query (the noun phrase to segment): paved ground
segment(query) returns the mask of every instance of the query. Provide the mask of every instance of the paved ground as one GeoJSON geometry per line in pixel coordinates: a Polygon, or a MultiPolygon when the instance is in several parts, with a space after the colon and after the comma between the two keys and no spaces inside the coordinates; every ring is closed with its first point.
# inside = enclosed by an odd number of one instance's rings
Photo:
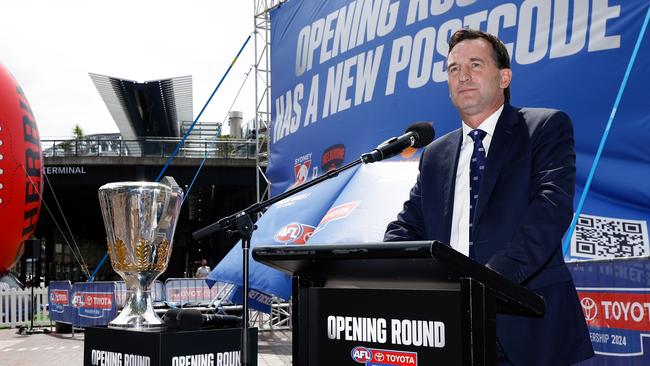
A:
{"type": "MultiPolygon", "coordinates": [[[[30,366],[34,365],[41,366],[72,366],[83,365],[84,334],[76,332],[72,334],[43,334],[21,335],[17,334],[16,329],[1,329],[0,334],[0,366],[30,366]]],[[[265,331],[259,333],[258,350],[258,366],[278,366],[291,365],[291,331],[265,331]]]]}

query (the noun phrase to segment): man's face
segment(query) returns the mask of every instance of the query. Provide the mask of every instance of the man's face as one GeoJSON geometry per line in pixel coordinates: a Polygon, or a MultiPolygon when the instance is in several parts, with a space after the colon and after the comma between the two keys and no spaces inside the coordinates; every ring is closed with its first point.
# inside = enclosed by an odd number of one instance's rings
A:
{"type": "Polygon", "coordinates": [[[480,38],[464,40],[458,43],[450,52],[447,59],[448,84],[452,102],[465,121],[474,117],[484,119],[496,110],[504,101],[504,89],[509,85],[511,78],[511,69],[505,69],[499,70],[493,58],[492,47],[488,41],[480,38]]]}

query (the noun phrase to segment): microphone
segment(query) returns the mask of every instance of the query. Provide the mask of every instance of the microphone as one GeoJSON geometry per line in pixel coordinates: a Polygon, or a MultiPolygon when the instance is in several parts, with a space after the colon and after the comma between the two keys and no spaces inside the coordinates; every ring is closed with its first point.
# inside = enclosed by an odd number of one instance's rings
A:
{"type": "Polygon", "coordinates": [[[370,152],[362,154],[361,158],[364,163],[371,163],[387,159],[398,154],[408,147],[420,148],[425,146],[432,142],[435,136],[435,132],[431,124],[427,122],[417,122],[408,127],[403,135],[397,137],[393,137],[383,142],[370,152]]]}
{"type": "Polygon", "coordinates": [[[196,330],[204,328],[217,328],[240,327],[242,324],[242,319],[243,318],[231,315],[209,314],[202,314],[200,310],[194,309],[181,309],[176,318],[179,328],[183,330],[196,330]]]}

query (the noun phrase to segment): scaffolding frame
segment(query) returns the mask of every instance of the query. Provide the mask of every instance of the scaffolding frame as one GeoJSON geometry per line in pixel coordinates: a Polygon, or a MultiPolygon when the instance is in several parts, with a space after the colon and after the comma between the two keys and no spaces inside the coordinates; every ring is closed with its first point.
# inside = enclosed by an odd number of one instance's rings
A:
{"type": "Polygon", "coordinates": [[[254,8],[254,68],[255,80],[254,84],[255,106],[256,150],[256,186],[257,202],[270,198],[270,190],[271,184],[265,173],[265,169],[268,165],[270,150],[271,106],[271,86],[270,39],[270,11],[288,0],[253,0],[254,8]],[[267,186],[262,190],[261,185],[263,179],[267,186]]]}

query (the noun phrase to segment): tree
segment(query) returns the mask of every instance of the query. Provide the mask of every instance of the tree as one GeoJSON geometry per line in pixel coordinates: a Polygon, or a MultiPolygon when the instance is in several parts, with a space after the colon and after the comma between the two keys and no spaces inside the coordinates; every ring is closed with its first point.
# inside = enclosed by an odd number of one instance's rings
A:
{"type": "Polygon", "coordinates": [[[73,131],[72,131],[75,138],[76,139],[78,140],[84,137],[84,133],[81,127],[77,124],[75,124],[74,128],[73,126],[73,131]]]}
{"type": "Polygon", "coordinates": [[[81,127],[77,124],[75,124],[75,125],[72,130],[72,131],[74,138],[74,145],[72,140],[62,142],[59,146],[63,150],[65,155],[66,155],[72,151],[73,147],[74,146],[76,151],[78,148],[79,140],[80,140],[84,137],[84,133],[81,127]]]}

